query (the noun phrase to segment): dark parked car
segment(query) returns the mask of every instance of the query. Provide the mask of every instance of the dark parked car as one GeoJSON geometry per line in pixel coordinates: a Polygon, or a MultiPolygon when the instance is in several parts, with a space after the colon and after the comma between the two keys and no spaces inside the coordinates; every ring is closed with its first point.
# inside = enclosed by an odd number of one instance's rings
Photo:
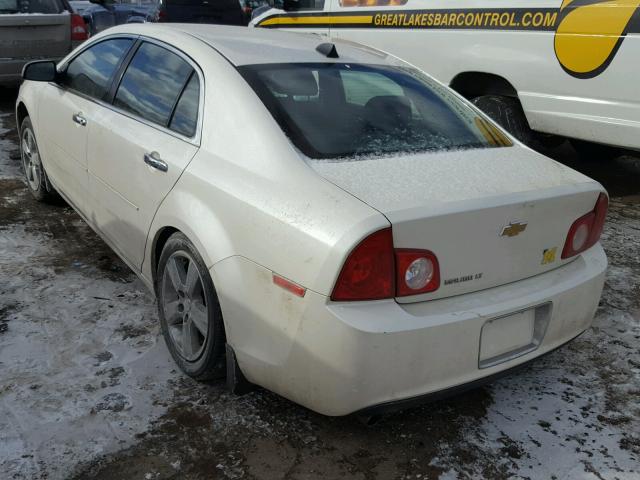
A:
{"type": "Polygon", "coordinates": [[[159,16],[158,21],[162,22],[185,23],[203,23],[233,25],[247,25],[250,18],[244,11],[240,0],[160,0],[159,16]]]}
{"type": "MultiPolygon", "coordinates": [[[[83,18],[87,25],[92,36],[93,35],[113,26],[129,23],[136,23],[153,22],[158,20],[158,10],[159,6],[157,0],[92,0],[89,5],[83,8],[79,4],[77,8],[82,8],[82,14],[83,18]]],[[[76,2],[71,2],[74,7],[76,2]]]]}

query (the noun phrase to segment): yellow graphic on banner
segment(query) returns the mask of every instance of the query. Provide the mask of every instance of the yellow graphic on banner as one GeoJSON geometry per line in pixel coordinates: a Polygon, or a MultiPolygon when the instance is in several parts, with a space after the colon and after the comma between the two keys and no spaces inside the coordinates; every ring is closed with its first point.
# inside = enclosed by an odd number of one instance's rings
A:
{"type": "Polygon", "coordinates": [[[626,35],[628,26],[634,14],[640,5],[640,0],[614,0],[585,3],[580,0],[564,0],[560,8],[561,19],[556,31],[554,42],[556,57],[564,69],[569,73],[580,78],[590,78],[598,75],[605,70],[615,55],[626,35]]]}

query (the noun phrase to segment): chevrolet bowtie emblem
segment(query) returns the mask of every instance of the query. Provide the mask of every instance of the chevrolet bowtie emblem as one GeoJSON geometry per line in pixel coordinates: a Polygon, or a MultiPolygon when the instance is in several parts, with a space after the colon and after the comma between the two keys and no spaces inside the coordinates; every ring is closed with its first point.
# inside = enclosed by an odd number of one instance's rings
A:
{"type": "Polygon", "coordinates": [[[528,223],[516,222],[514,223],[510,223],[502,229],[500,236],[514,237],[525,231],[528,223]]]}

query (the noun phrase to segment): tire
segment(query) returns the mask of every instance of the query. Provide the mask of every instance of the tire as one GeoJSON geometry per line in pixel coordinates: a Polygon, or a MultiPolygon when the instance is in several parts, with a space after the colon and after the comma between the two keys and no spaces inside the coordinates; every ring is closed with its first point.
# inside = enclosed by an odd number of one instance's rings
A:
{"type": "Polygon", "coordinates": [[[517,98],[495,95],[484,95],[473,98],[471,102],[516,138],[525,144],[533,147],[534,136],[532,131],[529,126],[520,102],[517,98]]]}
{"type": "Polygon", "coordinates": [[[20,149],[22,166],[28,188],[34,198],[39,202],[52,203],[56,203],[60,201],[60,197],[51,184],[49,180],[41,160],[37,143],[33,127],[28,115],[22,122],[20,126],[20,149]]]}
{"type": "Polygon", "coordinates": [[[620,150],[614,147],[576,139],[572,139],[569,141],[581,160],[594,161],[609,160],[620,154],[620,150]]]}
{"type": "Polygon", "coordinates": [[[224,377],[226,370],[224,354],[226,341],[222,314],[213,282],[202,258],[188,238],[181,233],[175,233],[169,238],[162,251],[158,265],[156,279],[156,288],[161,329],[167,346],[174,360],[183,372],[196,380],[203,381],[224,377]]]}

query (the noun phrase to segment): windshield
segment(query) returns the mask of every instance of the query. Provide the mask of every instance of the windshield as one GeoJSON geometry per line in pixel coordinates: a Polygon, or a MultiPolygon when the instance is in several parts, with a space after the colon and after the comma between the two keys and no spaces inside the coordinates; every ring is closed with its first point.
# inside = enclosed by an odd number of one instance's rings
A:
{"type": "Polygon", "coordinates": [[[414,68],[379,65],[322,63],[318,64],[273,64],[241,66],[239,71],[255,91],[296,147],[311,158],[332,158],[387,155],[457,149],[497,147],[512,145],[507,137],[447,89],[414,68]]]}
{"type": "Polygon", "coordinates": [[[30,13],[53,14],[61,13],[63,10],[62,2],[58,0],[0,0],[0,13],[30,13]]]}

